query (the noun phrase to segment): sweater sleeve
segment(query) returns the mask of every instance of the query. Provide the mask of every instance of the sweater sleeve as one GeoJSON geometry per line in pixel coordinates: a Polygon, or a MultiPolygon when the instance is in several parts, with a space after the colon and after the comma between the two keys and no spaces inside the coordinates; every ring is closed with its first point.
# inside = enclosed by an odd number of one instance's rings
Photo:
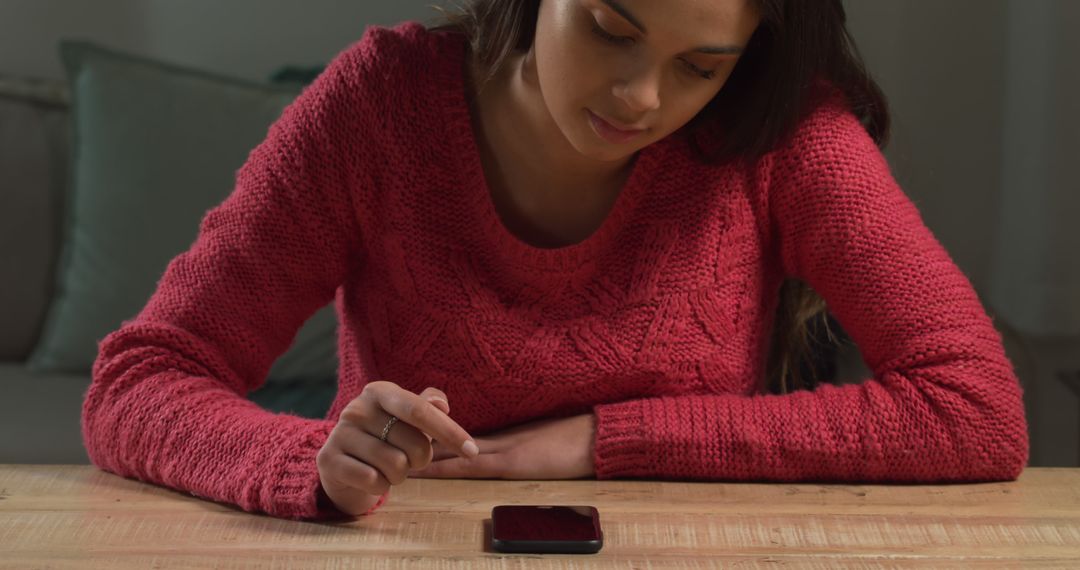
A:
{"type": "Polygon", "coordinates": [[[103,470],[282,518],[330,518],[344,515],[319,499],[321,489],[315,459],[335,423],[270,412],[245,399],[247,393],[261,386],[274,360],[288,348],[304,321],[333,299],[349,268],[361,259],[355,195],[370,179],[359,148],[363,105],[354,81],[364,74],[363,43],[339,53],[320,77],[286,108],[237,172],[232,194],[205,215],[191,248],[171,260],[144,309],[100,342],[81,416],[82,436],[91,461],[103,470]]]}
{"type": "Polygon", "coordinates": [[[830,385],[783,395],[693,395],[644,399],[596,406],[597,430],[594,453],[598,479],[626,476],[740,480],[870,482],[926,482],[1014,480],[1026,465],[1029,448],[1022,390],[998,334],[967,278],[924,224],[917,209],[897,185],[884,158],[851,110],[834,100],[811,114],[786,144],[771,155],[769,210],[784,273],[804,280],[823,297],[843,327],[857,343],[873,376],[858,384],[830,385]]]}

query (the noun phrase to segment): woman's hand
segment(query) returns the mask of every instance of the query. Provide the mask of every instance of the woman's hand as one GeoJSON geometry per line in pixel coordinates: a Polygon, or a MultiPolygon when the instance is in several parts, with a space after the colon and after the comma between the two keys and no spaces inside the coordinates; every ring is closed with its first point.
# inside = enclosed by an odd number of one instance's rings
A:
{"type": "Polygon", "coordinates": [[[368,383],[361,393],[344,408],[337,423],[316,458],[321,488],[327,499],[339,510],[355,516],[366,513],[391,486],[406,481],[408,468],[424,468],[432,460],[435,442],[443,444],[441,448],[447,455],[473,456],[475,446],[467,453],[462,446],[472,440],[469,434],[447,415],[449,408],[445,393],[432,386],[417,395],[387,380],[368,383]],[[392,414],[399,420],[392,425],[385,441],[379,439],[392,414]]]}
{"type": "Polygon", "coordinates": [[[465,458],[437,441],[433,444],[433,461],[424,468],[409,471],[408,476],[422,478],[471,478],[533,480],[586,478],[595,476],[593,445],[595,434],[595,415],[588,414],[565,418],[546,419],[520,425],[504,431],[475,438],[481,454],[472,458],[465,458]]]}

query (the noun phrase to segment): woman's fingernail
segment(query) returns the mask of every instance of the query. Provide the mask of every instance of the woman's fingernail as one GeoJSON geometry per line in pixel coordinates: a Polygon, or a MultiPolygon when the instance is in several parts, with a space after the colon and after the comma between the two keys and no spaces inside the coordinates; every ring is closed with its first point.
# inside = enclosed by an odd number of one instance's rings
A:
{"type": "Polygon", "coordinates": [[[470,439],[463,444],[462,449],[466,455],[470,458],[475,457],[479,454],[479,449],[475,442],[470,439]]]}
{"type": "Polygon", "coordinates": [[[438,402],[442,404],[442,409],[445,411],[449,411],[449,406],[447,401],[441,398],[435,397],[431,397],[427,400],[434,404],[438,402]]]}

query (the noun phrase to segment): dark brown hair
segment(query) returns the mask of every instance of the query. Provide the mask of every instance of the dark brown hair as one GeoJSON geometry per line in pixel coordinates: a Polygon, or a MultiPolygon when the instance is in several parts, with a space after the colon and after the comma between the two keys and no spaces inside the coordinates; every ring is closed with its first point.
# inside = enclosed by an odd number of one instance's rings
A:
{"type": "MultiPolygon", "coordinates": [[[[742,56],[721,90],[678,134],[688,137],[699,159],[712,163],[739,161],[750,164],[781,144],[830,88],[839,88],[866,130],[880,148],[885,147],[891,122],[885,96],[866,70],[858,50],[846,26],[846,14],[840,0],[749,0],[762,17],[742,56]]],[[[804,282],[790,277],[782,284],[762,389],[771,393],[786,393],[799,388],[813,389],[820,381],[835,381],[822,370],[833,370],[822,356],[839,343],[829,327],[829,313],[825,301],[804,282]]],[[[511,52],[531,47],[541,0],[469,0],[452,12],[443,11],[444,21],[432,29],[459,31],[466,36],[474,56],[491,77],[511,52]]]]}

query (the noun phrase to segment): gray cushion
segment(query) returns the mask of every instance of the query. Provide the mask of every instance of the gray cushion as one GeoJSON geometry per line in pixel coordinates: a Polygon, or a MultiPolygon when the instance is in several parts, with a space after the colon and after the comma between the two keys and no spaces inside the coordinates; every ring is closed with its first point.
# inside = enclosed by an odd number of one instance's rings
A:
{"type": "MultiPolygon", "coordinates": [[[[74,129],[74,184],[54,298],[41,340],[28,362],[35,371],[89,371],[97,352],[97,342],[142,309],[170,260],[193,244],[203,215],[226,198],[235,185],[235,174],[287,104],[300,92],[298,86],[276,87],[228,78],[118,53],[82,42],[63,42],[61,52],[72,90],[72,114],[74,129]]],[[[336,377],[336,318],[331,304],[319,311],[303,326],[292,347],[271,369],[270,381],[336,377]]]]}
{"type": "Polygon", "coordinates": [[[69,154],[68,96],[64,82],[16,77],[0,77],[0,276],[0,313],[3,325],[0,329],[0,361],[19,362],[25,360],[36,342],[53,292],[55,259],[58,254],[62,199],[66,190],[69,154]]]}

